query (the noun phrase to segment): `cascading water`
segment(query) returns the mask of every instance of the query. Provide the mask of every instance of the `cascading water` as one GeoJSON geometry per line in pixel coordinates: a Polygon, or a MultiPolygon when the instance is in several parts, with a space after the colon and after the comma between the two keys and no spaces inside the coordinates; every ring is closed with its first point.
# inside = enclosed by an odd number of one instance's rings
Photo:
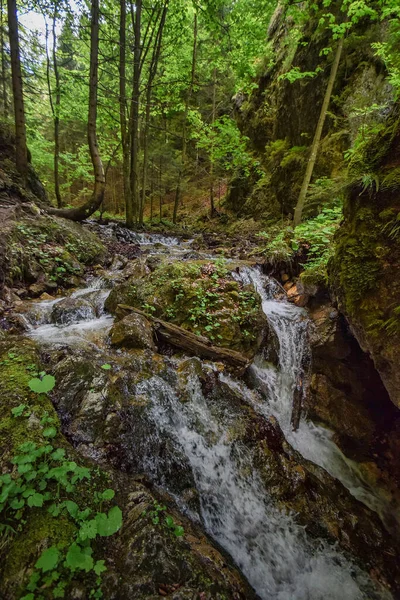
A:
{"type": "Polygon", "coordinates": [[[266,401],[261,404],[254,401],[254,396],[248,394],[248,387],[240,385],[242,393],[247,394],[249,401],[258,412],[267,415],[273,414],[278,420],[286,439],[303,457],[320,466],[345,486],[354,497],[379,514],[383,521],[393,526],[393,517],[400,524],[400,516],[395,514],[385,494],[371,487],[363,478],[357,464],[346,457],[332,440],[332,432],[305,419],[301,420],[297,431],[293,431],[291,420],[294,390],[303,374],[304,359],[309,354],[308,331],[308,324],[306,311],[284,300],[278,302],[272,298],[276,292],[276,283],[263,275],[258,268],[245,268],[241,273],[244,282],[253,284],[261,297],[263,310],[279,341],[279,369],[265,362],[261,356],[257,356],[250,370],[255,386],[260,390],[266,401]]]}
{"type": "MultiPolygon", "coordinates": [[[[136,384],[134,395],[150,399],[148,418],[152,424],[151,434],[138,445],[133,428],[130,442],[142,468],[156,483],[173,492],[180,506],[192,513],[184,497],[170,489],[167,460],[153,450],[168,437],[178,450],[173,460],[183,462],[182,468],[189,468],[199,496],[200,518],[206,530],[232,557],[262,600],[327,600],[390,599],[391,595],[381,589],[377,590],[371,580],[336,549],[323,542],[310,542],[303,527],[297,524],[293,516],[275,506],[254,467],[250,453],[242,443],[231,439],[227,422],[229,414],[219,420],[203,393],[198,377],[193,370],[187,381],[187,401],[181,401],[175,388],[175,369],[171,367],[166,377],[155,375],[136,384]]],[[[276,288],[256,269],[245,269],[237,276],[245,283],[253,283],[262,297],[264,311],[279,340],[279,369],[269,365],[259,355],[251,368],[253,378],[264,399],[240,381],[224,375],[215,374],[224,382],[240,391],[242,397],[260,413],[277,417],[288,442],[305,457],[324,468],[344,483],[354,495],[376,510],[381,510],[383,504],[362,482],[354,465],[346,459],[332,441],[328,431],[302,420],[297,432],[292,432],[291,419],[293,392],[301,377],[308,350],[306,312],[288,303],[275,300],[276,288]]],[[[105,339],[112,324],[112,317],[103,313],[102,307],[108,293],[100,280],[93,280],[89,287],[74,293],[69,297],[93,303],[96,316],[78,308],[71,322],[51,323],[54,307],[65,299],[35,303],[26,317],[31,324],[28,334],[43,344],[58,345],[88,344],[98,352],[103,352],[97,338],[105,339]]],[[[190,246],[189,241],[181,245],[178,240],[135,235],[135,241],[149,249],[152,243],[160,243],[171,257],[182,257],[190,246]]]]}
{"type": "MultiPolygon", "coordinates": [[[[152,398],[151,414],[155,430],[159,436],[170,436],[183,451],[190,464],[199,496],[202,521],[207,531],[232,557],[262,599],[287,600],[356,600],[364,598],[391,598],[390,594],[377,592],[367,577],[345,559],[340,553],[325,543],[313,544],[308,541],[304,529],[296,524],[292,516],[274,506],[257,474],[252,468],[251,459],[245,447],[231,440],[225,422],[218,422],[203,395],[199,379],[193,373],[187,384],[190,391],[190,401],[181,403],[174,389],[161,378],[156,376],[143,382],[138,386],[137,393],[152,398]]],[[[157,472],[156,457],[150,458],[150,447],[146,472],[151,476],[157,472]]]]}

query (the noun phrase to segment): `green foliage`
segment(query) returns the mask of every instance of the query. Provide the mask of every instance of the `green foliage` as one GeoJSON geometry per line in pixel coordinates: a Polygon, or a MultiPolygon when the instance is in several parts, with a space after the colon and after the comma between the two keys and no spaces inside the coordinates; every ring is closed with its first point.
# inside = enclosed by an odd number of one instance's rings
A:
{"type": "Polygon", "coordinates": [[[319,215],[303,222],[294,230],[289,226],[283,228],[275,226],[269,230],[258,234],[265,241],[261,249],[270,264],[276,265],[282,262],[291,262],[297,256],[305,257],[302,278],[310,282],[321,283],[327,283],[327,264],[334,251],[333,237],[339,225],[342,215],[341,206],[331,208],[325,207],[319,215]]]}
{"type": "Polygon", "coordinates": [[[142,512],[143,516],[149,515],[154,525],[160,525],[172,532],[173,535],[178,538],[183,536],[185,532],[183,527],[176,524],[172,516],[166,513],[167,507],[158,503],[159,502],[155,501],[154,502],[152,510],[142,512]]]}
{"type": "MultiPolygon", "coordinates": [[[[102,505],[114,499],[114,491],[110,489],[94,493],[92,505],[82,508],[71,498],[76,498],[82,482],[90,482],[92,474],[90,469],[79,465],[68,457],[65,448],[55,446],[49,440],[56,437],[58,433],[55,419],[45,411],[40,419],[39,430],[42,442],[27,441],[19,445],[18,452],[11,460],[12,470],[0,475],[0,514],[2,518],[0,526],[0,533],[3,537],[8,532],[24,534],[24,526],[30,517],[30,511],[40,508],[46,511],[50,518],[60,519],[61,517],[71,519],[75,525],[75,538],[66,548],[55,545],[45,548],[37,560],[33,571],[26,586],[27,593],[23,598],[64,598],[76,571],[83,571],[91,577],[93,586],[91,596],[101,598],[101,573],[106,570],[103,559],[95,561],[91,541],[95,541],[98,537],[111,536],[122,527],[122,513],[118,506],[111,506],[107,512],[103,512],[102,505]]],[[[37,395],[46,394],[54,388],[55,382],[54,377],[41,373],[41,379],[33,378],[28,381],[29,388],[37,395]]],[[[14,419],[20,419],[28,416],[26,404],[22,404],[11,410],[14,419]]]]}
{"type": "Polygon", "coordinates": [[[52,390],[55,386],[55,380],[54,376],[45,374],[40,378],[34,378],[30,380],[28,385],[33,392],[38,393],[47,393],[52,390]]]}

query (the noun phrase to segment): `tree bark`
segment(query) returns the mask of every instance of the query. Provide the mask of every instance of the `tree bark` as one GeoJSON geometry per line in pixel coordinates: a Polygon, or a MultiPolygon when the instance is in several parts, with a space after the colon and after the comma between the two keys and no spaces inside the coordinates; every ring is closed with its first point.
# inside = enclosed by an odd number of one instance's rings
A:
{"type": "Polygon", "coordinates": [[[12,83],[13,91],[15,122],[16,144],[16,167],[22,178],[26,183],[28,172],[28,158],[26,138],[26,130],[21,67],[20,58],[18,26],[16,0],[7,0],[8,6],[8,22],[10,46],[12,83]]]}
{"type": "Polygon", "coordinates": [[[119,93],[120,115],[120,124],[123,160],[123,189],[125,208],[126,222],[132,224],[133,222],[133,215],[130,191],[129,174],[129,138],[127,129],[126,106],[126,0],[120,0],[120,14],[119,37],[120,42],[119,51],[119,93]]]}
{"type": "Polygon", "coordinates": [[[192,54],[191,77],[187,95],[185,102],[184,118],[182,132],[182,143],[181,164],[178,175],[178,179],[175,196],[173,216],[173,223],[175,224],[177,220],[178,207],[181,199],[181,183],[185,168],[186,163],[187,145],[187,138],[186,134],[187,126],[187,121],[190,104],[194,86],[197,58],[198,21],[196,12],[195,11],[193,26],[193,45],[192,54]]]}
{"type": "MultiPolygon", "coordinates": [[[[214,163],[212,153],[213,155],[213,146],[211,146],[210,161],[210,216],[212,219],[215,215],[214,190],[214,163]]],[[[217,72],[215,67],[213,73],[212,103],[212,107],[211,124],[213,125],[215,121],[216,117],[216,96],[217,76],[217,72]]]]}
{"type": "Polygon", "coordinates": [[[148,144],[148,138],[150,119],[151,99],[153,82],[157,71],[159,58],[161,50],[162,38],[168,7],[168,0],[166,0],[163,9],[157,33],[151,61],[149,72],[146,94],[146,107],[145,122],[143,142],[143,170],[142,191],[139,215],[139,224],[143,225],[143,216],[144,212],[147,181],[148,144]]]}
{"type": "Polygon", "coordinates": [[[8,106],[7,83],[6,56],[4,38],[5,30],[4,25],[3,2],[4,1],[0,0],[0,35],[1,57],[1,63],[2,85],[2,95],[3,113],[6,118],[8,115],[8,106]]]}
{"type": "Polygon", "coordinates": [[[70,209],[51,209],[47,212],[76,221],[81,221],[87,218],[100,208],[104,198],[105,186],[105,174],[98,147],[96,128],[97,116],[98,63],[99,33],[99,0],[92,0],[91,11],[91,37],[90,60],[89,98],[88,121],[88,127],[87,131],[89,148],[93,167],[95,181],[93,194],[89,201],[82,206],[70,209]]]}
{"type": "Polygon", "coordinates": [[[131,104],[131,115],[130,132],[131,150],[130,173],[130,184],[132,208],[129,220],[127,217],[127,226],[131,228],[136,220],[137,222],[140,197],[139,199],[139,113],[140,91],[141,52],[141,24],[142,0],[137,0],[135,6],[134,29],[134,57],[133,84],[131,104]]]}
{"type": "Polygon", "coordinates": [[[302,213],[304,206],[308,189],[312,176],[315,164],[317,158],[319,145],[325,120],[331,97],[333,88],[337,73],[343,47],[343,38],[341,38],[338,43],[334,60],[332,65],[329,79],[320,113],[318,122],[311,148],[311,152],[302,184],[301,190],[298,199],[295,209],[293,223],[295,227],[300,224],[302,217],[302,213]]]}
{"type": "Polygon", "coordinates": [[[56,90],[55,91],[54,120],[54,175],[55,193],[58,207],[62,208],[62,201],[60,189],[59,168],[60,142],[59,136],[60,126],[60,112],[61,98],[60,81],[56,50],[57,52],[57,45],[56,24],[58,3],[55,2],[52,26],[53,48],[52,54],[53,62],[53,68],[55,79],[56,90]]]}

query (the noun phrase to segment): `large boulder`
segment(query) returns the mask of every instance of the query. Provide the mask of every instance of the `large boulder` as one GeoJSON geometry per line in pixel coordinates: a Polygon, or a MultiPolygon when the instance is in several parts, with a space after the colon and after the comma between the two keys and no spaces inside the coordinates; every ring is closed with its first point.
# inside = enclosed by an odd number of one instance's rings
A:
{"type": "Polygon", "coordinates": [[[111,292],[106,302],[106,308],[112,313],[116,312],[119,303],[139,308],[152,315],[180,326],[194,333],[208,338],[216,345],[238,351],[250,357],[254,356],[260,346],[267,328],[266,318],[262,310],[260,297],[252,286],[245,286],[235,280],[222,260],[213,262],[201,261],[173,262],[162,262],[157,265],[148,277],[139,279],[131,278],[125,283],[116,286],[111,292]]]}

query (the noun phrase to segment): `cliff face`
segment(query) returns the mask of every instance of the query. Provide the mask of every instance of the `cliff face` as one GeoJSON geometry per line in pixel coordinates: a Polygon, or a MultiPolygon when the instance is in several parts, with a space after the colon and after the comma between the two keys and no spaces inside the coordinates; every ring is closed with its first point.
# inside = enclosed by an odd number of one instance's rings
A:
{"type": "MultiPolygon", "coordinates": [[[[228,205],[237,213],[258,218],[292,213],[299,192],[330,72],[334,51],[326,56],[320,55],[323,49],[332,45],[329,34],[317,29],[318,15],[300,28],[279,8],[274,15],[269,30],[271,53],[270,64],[258,81],[258,87],[248,98],[237,96],[236,101],[236,113],[240,128],[250,139],[252,148],[259,159],[264,173],[261,177],[255,175],[250,183],[238,177],[233,181],[228,196],[228,205]],[[321,70],[313,77],[309,76],[292,82],[280,77],[290,69],[298,68],[300,72],[314,72],[318,66],[321,70]]],[[[345,170],[343,154],[351,145],[361,124],[383,120],[392,102],[393,93],[385,78],[385,66],[374,56],[370,43],[384,39],[385,29],[383,24],[361,24],[346,38],[312,181],[323,180],[315,185],[312,203],[319,203],[328,192],[332,197],[340,186],[340,178],[345,170]],[[330,186],[335,177],[336,183],[330,186]]]]}
{"type": "Polygon", "coordinates": [[[353,184],[344,205],[344,221],[336,237],[336,250],[330,266],[330,277],[333,291],[340,309],[346,316],[353,332],[361,347],[371,355],[392,401],[400,408],[400,373],[398,366],[400,359],[400,349],[398,338],[400,331],[400,118],[400,103],[397,103],[381,132],[366,145],[364,152],[355,157],[353,175],[358,177],[353,184]]]}

